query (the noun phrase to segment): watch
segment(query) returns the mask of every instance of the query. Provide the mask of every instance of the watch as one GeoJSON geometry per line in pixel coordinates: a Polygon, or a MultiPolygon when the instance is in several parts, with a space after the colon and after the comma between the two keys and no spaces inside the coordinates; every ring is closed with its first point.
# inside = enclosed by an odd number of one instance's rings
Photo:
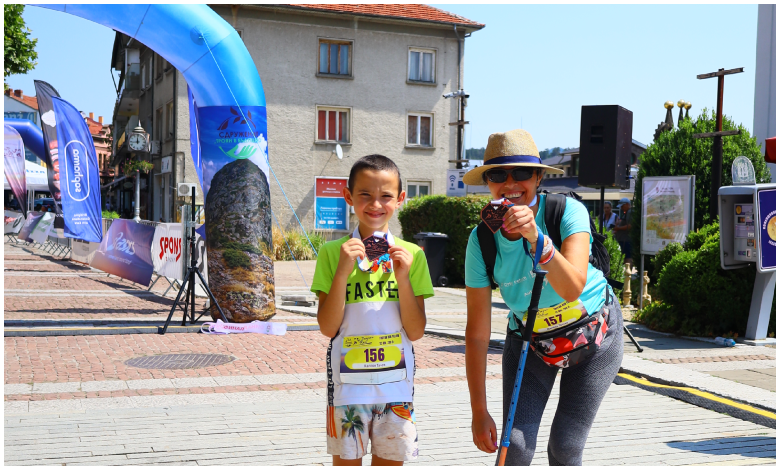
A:
{"type": "Polygon", "coordinates": [[[135,151],[141,151],[145,150],[146,146],[146,137],[142,134],[132,134],[129,139],[128,144],[131,149],[135,151]]]}

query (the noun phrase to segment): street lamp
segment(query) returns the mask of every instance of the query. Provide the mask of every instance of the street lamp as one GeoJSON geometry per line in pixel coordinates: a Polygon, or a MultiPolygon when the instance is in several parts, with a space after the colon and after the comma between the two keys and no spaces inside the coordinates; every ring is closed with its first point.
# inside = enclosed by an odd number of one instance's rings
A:
{"type": "MultiPolygon", "coordinates": [[[[146,134],[143,128],[139,124],[133,131],[128,140],[128,144],[131,150],[138,152],[146,152],[147,148],[147,141],[146,134]]],[[[133,219],[136,223],[140,222],[140,169],[136,168],[134,215],[133,219]]]]}

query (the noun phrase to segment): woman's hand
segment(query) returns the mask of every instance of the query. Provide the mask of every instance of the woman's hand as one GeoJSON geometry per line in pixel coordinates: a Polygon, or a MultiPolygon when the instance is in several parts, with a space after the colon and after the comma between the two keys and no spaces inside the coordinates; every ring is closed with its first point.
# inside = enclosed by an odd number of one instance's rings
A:
{"type": "Polygon", "coordinates": [[[337,274],[339,274],[346,278],[353,270],[355,261],[358,256],[362,258],[366,258],[365,250],[365,246],[359,238],[351,238],[341,246],[339,258],[339,263],[337,269],[337,274]]]}
{"type": "Polygon", "coordinates": [[[495,453],[498,447],[497,431],[495,423],[487,410],[482,411],[475,411],[472,415],[472,432],[474,444],[482,451],[486,453],[495,453]]]}
{"type": "Polygon", "coordinates": [[[533,211],[528,206],[522,205],[516,205],[509,208],[504,216],[502,228],[508,233],[513,234],[519,234],[533,245],[537,242],[538,232],[533,211]]]}

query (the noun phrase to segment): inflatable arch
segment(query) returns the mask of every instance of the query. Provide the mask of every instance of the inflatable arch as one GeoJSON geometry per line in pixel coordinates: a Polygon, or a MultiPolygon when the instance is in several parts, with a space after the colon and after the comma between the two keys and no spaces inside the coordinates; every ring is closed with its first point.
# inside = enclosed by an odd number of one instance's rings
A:
{"type": "Polygon", "coordinates": [[[29,120],[23,119],[4,118],[4,124],[8,125],[16,130],[22,138],[24,145],[34,153],[39,158],[45,162],[45,148],[42,131],[39,127],[29,120]]]}
{"type": "MultiPolygon", "coordinates": [[[[35,5],[80,17],[122,32],[157,52],[183,74],[192,91],[197,108],[199,136],[203,166],[203,188],[205,195],[209,285],[230,321],[243,322],[269,319],[275,312],[271,225],[270,193],[268,179],[266,102],[261,81],[253,60],[236,30],[206,5],[129,4],[125,5],[35,5]]],[[[218,311],[212,306],[212,316],[218,319],[218,311]]]]}

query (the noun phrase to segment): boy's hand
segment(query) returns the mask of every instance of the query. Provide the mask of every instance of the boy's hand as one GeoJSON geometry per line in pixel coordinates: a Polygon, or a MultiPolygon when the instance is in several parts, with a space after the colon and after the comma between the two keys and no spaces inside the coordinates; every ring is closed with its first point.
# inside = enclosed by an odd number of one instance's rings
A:
{"type": "Polygon", "coordinates": [[[364,243],[358,238],[351,238],[341,246],[340,253],[339,262],[337,270],[337,274],[346,277],[353,271],[355,262],[358,257],[365,258],[366,256],[364,243]]]}
{"type": "Polygon", "coordinates": [[[396,274],[396,277],[401,276],[408,277],[413,260],[413,255],[406,249],[398,245],[395,245],[389,248],[388,253],[393,263],[393,269],[396,274]]]}

